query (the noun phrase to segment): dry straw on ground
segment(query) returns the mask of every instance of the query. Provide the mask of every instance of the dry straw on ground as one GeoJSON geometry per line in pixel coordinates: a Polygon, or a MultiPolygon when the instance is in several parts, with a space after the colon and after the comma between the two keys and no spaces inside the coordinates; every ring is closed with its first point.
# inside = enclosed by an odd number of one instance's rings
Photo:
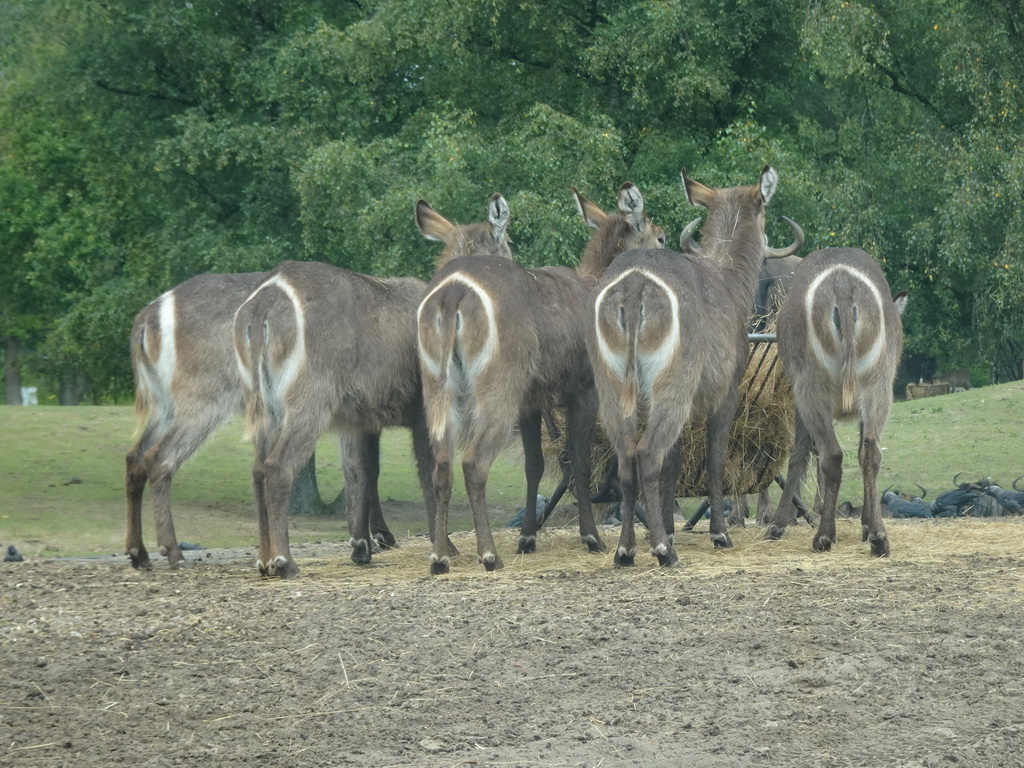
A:
{"type": "MultiPolygon", "coordinates": [[[[886,520],[892,548],[892,557],[879,560],[870,556],[867,546],[861,542],[860,520],[837,520],[838,539],[831,553],[811,552],[812,528],[802,523],[790,527],[781,541],[766,540],[764,529],[751,524],[729,530],[735,547],[717,551],[710,542],[705,521],[691,533],[677,535],[676,544],[680,559],[679,568],[661,569],[654,558],[646,556],[646,538],[641,530],[636,567],[618,572],[635,572],[640,578],[711,578],[722,573],[737,571],[781,575],[798,568],[807,573],[841,577],[845,569],[900,567],[911,563],[923,566],[936,565],[969,555],[1002,552],[1024,552],[1024,517],[978,519],[886,520]]],[[[574,523],[562,528],[545,528],[540,534],[536,554],[514,555],[519,531],[508,529],[495,532],[497,547],[505,562],[504,570],[487,574],[477,561],[474,532],[452,533],[452,539],[461,552],[453,558],[448,579],[469,579],[482,588],[521,588],[521,577],[541,579],[592,577],[616,571],[610,554],[590,554],[580,541],[574,523]]],[[[371,566],[355,566],[348,558],[348,547],[343,543],[300,545],[295,551],[305,585],[323,580],[374,584],[407,582],[433,578],[428,575],[429,541],[423,536],[399,541],[399,548],[374,555],[371,566]]],[[[599,526],[606,544],[612,547],[618,537],[619,526],[599,526]]]]}
{"type": "MultiPolygon", "coordinates": [[[[782,473],[792,444],[794,409],[792,394],[777,357],[776,344],[768,342],[755,342],[750,345],[747,369],[740,387],[740,402],[728,442],[725,475],[725,494],[758,493],[770,485],[776,475],[782,473]]],[[[699,419],[687,425],[682,438],[683,456],[677,497],[698,497],[707,495],[707,475],[704,463],[706,444],[705,419],[699,419]]],[[[594,440],[592,491],[596,489],[605,476],[614,452],[599,424],[594,440]]],[[[564,417],[556,412],[555,419],[560,433],[556,442],[547,437],[544,449],[551,471],[559,472],[558,457],[564,446],[564,417]]]]}

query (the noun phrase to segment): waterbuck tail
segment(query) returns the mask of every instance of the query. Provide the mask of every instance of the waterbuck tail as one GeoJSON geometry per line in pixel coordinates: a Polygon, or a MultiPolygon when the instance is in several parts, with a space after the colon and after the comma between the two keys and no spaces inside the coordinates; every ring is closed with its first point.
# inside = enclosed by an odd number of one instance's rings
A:
{"type": "Polygon", "coordinates": [[[267,359],[267,349],[263,333],[254,333],[251,324],[246,324],[242,330],[244,350],[239,352],[239,363],[248,376],[243,375],[244,386],[250,389],[245,398],[245,412],[243,442],[251,442],[260,434],[266,431],[268,424],[268,415],[267,400],[270,374],[267,359]]]}
{"type": "Polygon", "coordinates": [[[137,433],[141,433],[145,423],[152,419],[160,402],[160,397],[156,389],[158,385],[158,374],[154,362],[147,353],[146,344],[146,326],[143,322],[136,330],[131,339],[131,357],[136,384],[135,391],[134,408],[137,424],[137,433]]]}
{"type": "Polygon", "coordinates": [[[841,353],[841,375],[840,379],[841,393],[841,412],[845,415],[853,413],[858,388],[856,358],[856,345],[854,319],[850,311],[841,312],[838,307],[834,309],[834,320],[840,337],[841,353]]]}
{"type": "Polygon", "coordinates": [[[637,334],[635,328],[628,328],[626,342],[626,356],[623,374],[624,380],[620,403],[623,415],[627,417],[631,416],[636,412],[640,386],[639,379],[639,371],[637,359],[637,334]]]}
{"type": "Polygon", "coordinates": [[[454,394],[450,375],[452,367],[455,363],[459,312],[442,314],[440,332],[438,336],[437,357],[438,366],[436,386],[433,393],[433,401],[428,407],[428,424],[431,436],[437,441],[443,440],[446,431],[450,420],[455,411],[454,394]]]}

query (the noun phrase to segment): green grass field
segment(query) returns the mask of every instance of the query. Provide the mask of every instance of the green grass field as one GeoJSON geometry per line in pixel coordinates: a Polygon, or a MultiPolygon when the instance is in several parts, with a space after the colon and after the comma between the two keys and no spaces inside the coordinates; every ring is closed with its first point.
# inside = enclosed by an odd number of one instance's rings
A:
{"type": "MultiPolygon", "coordinates": [[[[135,424],[131,407],[0,407],[0,545],[15,544],[24,554],[50,556],[95,555],[122,553],[125,525],[124,454],[131,445],[135,424]]],[[[896,403],[885,436],[880,486],[916,492],[915,482],[927,487],[930,498],[951,487],[951,477],[961,471],[961,480],[989,477],[1005,486],[1024,472],[1021,426],[1024,421],[1024,382],[1015,382],[942,397],[896,403]]],[[[231,420],[204,446],[176,477],[172,499],[178,537],[210,547],[251,546],[257,539],[250,484],[251,447],[240,442],[241,421],[231,420]]],[[[398,537],[427,532],[407,432],[395,429],[385,434],[380,488],[382,500],[390,500],[388,522],[398,537]]],[[[524,499],[521,456],[512,449],[495,464],[488,487],[494,527],[504,525],[524,499]]],[[[292,517],[290,524],[294,542],[347,539],[346,522],[339,517],[292,517]]],[[[325,499],[333,498],[342,488],[337,439],[326,435],[317,449],[318,482],[325,499]]],[[[843,487],[839,497],[859,503],[861,492],[856,463],[857,427],[852,423],[840,424],[840,436],[846,452],[843,487]]],[[[452,530],[471,528],[459,476],[453,500],[452,530]]],[[[148,496],[143,515],[147,545],[155,543],[148,496]]],[[[547,475],[540,492],[549,493],[557,479],[547,475]]],[[[684,509],[695,508],[695,499],[685,504],[684,509]]]]}

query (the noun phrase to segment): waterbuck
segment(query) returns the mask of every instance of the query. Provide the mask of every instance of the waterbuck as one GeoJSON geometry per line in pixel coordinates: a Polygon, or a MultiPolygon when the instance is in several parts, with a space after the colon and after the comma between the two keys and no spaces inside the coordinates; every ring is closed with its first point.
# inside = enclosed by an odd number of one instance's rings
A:
{"type": "Polygon", "coordinates": [[[880,511],[877,478],[881,457],[879,443],[891,407],[893,382],[902,351],[902,312],[907,300],[905,292],[892,299],[889,286],[880,267],[864,250],[846,248],[830,248],[811,252],[797,269],[779,315],[777,329],[779,356],[793,389],[796,408],[794,448],[790,458],[786,486],[767,534],[779,539],[797,514],[791,500],[802,482],[812,447],[819,455],[819,487],[816,502],[821,519],[813,543],[814,551],[829,551],[836,538],[835,518],[836,502],[842,474],[842,450],[835,435],[834,418],[860,418],[860,438],[858,454],[863,480],[863,504],[861,515],[864,541],[870,542],[872,556],[888,556],[889,544],[880,511]]]}
{"type": "Polygon", "coordinates": [[[140,437],[126,456],[127,527],[126,550],[135,568],[151,568],[150,557],[143,543],[141,515],[143,493],[147,479],[151,487],[159,548],[174,569],[184,561],[173,524],[170,501],[171,482],[178,469],[225,420],[242,408],[241,382],[233,356],[230,331],[236,309],[266,276],[266,272],[235,274],[209,274],[193,277],[161,295],[138,313],[133,324],[130,346],[136,385],[135,411],[142,425],[140,437]]]}
{"type": "MultiPolygon", "coordinates": [[[[451,260],[437,272],[417,313],[419,353],[426,411],[437,464],[433,478],[437,507],[430,572],[440,574],[448,572],[447,518],[452,486],[452,461],[457,444],[465,446],[462,465],[477,537],[478,557],[488,571],[501,568],[487,516],[486,485],[491,464],[519,425],[525,456],[527,488],[524,519],[518,546],[519,552],[532,552],[536,546],[536,494],[545,467],[540,438],[542,411],[565,408],[569,463],[579,489],[589,489],[592,437],[596,412],[596,397],[586,347],[586,306],[595,278],[617,253],[633,245],[657,244],[664,233],[647,219],[641,194],[632,183],[625,183],[617,196],[621,215],[608,216],[576,192],[578,211],[598,228],[578,268],[548,267],[527,270],[509,260],[477,255],[451,260]]],[[[587,491],[578,493],[580,536],[592,552],[605,550],[594,521],[587,491]]]]}
{"type": "Polygon", "coordinates": [[[635,563],[634,515],[638,495],[642,490],[647,511],[651,549],[661,565],[670,566],[679,560],[673,548],[673,509],[680,463],[679,437],[691,417],[707,414],[707,456],[712,538],[717,547],[731,546],[724,519],[722,494],[726,443],[738,402],[738,387],[747,364],[748,346],[746,331],[763,258],[789,256],[802,246],[802,233],[794,223],[797,240],[787,249],[767,249],[764,233],[764,210],[777,188],[777,173],[765,165],[757,185],[713,190],[681,174],[689,203],[709,209],[700,247],[690,237],[696,222],[687,227],[682,238],[691,252],[683,254],[662,250],[634,250],[618,256],[599,281],[592,302],[589,345],[599,397],[601,418],[617,456],[623,499],[622,531],[613,562],[621,566],[635,563]]]}
{"type": "MultiPolygon", "coordinates": [[[[259,571],[265,575],[288,578],[299,574],[290,552],[287,522],[287,503],[295,474],[310,457],[321,434],[328,428],[342,435],[346,498],[352,529],[352,561],[366,564],[371,558],[368,516],[377,498],[377,477],[380,431],[387,426],[404,426],[412,429],[414,451],[429,524],[433,522],[432,457],[424,419],[416,354],[416,311],[426,285],[416,278],[377,278],[316,262],[287,262],[277,267],[237,310],[234,322],[234,341],[246,403],[246,430],[256,443],[253,475],[260,536],[259,571]]],[[[469,241],[494,253],[509,252],[506,233],[508,208],[500,197],[489,205],[490,221],[478,227],[490,236],[469,241]]]]}

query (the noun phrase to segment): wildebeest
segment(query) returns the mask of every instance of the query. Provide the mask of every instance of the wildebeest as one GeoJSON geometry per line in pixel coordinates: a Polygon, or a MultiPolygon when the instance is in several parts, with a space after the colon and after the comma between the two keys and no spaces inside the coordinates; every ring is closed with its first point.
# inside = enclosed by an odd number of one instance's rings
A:
{"type": "Polygon", "coordinates": [[[888,508],[893,518],[933,518],[932,505],[919,499],[909,500],[903,498],[893,491],[888,490],[881,496],[881,504],[888,508]]]}
{"type": "Polygon", "coordinates": [[[793,387],[796,410],[794,446],[789,465],[786,486],[768,533],[778,539],[797,516],[791,499],[802,482],[812,448],[819,454],[819,491],[821,520],[812,544],[815,551],[829,550],[835,540],[836,499],[842,475],[842,450],[835,436],[833,418],[860,418],[859,458],[864,486],[862,516],[863,540],[870,542],[872,555],[888,556],[889,546],[879,507],[877,476],[881,459],[880,440],[893,399],[892,386],[902,350],[901,313],[907,299],[904,293],[892,300],[889,285],[880,267],[865,251],[848,248],[828,248],[807,255],[797,270],[778,318],[778,345],[780,358],[793,387]]]}
{"type": "Polygon", "coordinates": [[[983,489],[985,494],[993,498],[1010,514],[1021,514],[1024,510],[1024,491],[1017,489],[1017,483],[1024,475],[1015,479],[1012,484],[1013,490],[1005,489],[996,484],[988,482],[983,489]]]}
{"type": "MultiPolygon", "coordinates": [[[[619,191],[619,215],[610,218],[576,193],[581,214],[598,228],[576,271],[558,266],[526,270],[510,260],[479,254],[451,260],[437,271],[417,312],[419,358],[431,441],[437,461],[433,484],[437,507],[430,567],[434,575],[448,572],[447,515],[452,486],[452,461],[457,445],[465,446],[462,465],[476,532],[478,557],[488,571],[504,566],[495,547],[487,515],[486,486],[490,466],[519,424],[526,460],[527,494],[525,508],[533,511],[544,462],[541,444],[541,414],[545,410],[564,409],[567,415],[566,436],[570,463],[579,488],[589,488],[591,443],[596,405],[593,377],[586,351],[586,301],[595,278],[615,254],[633,244],[657,243],[665,235],[647,219],[643,199],[635,185],[627,182],[619,191]]],[[[588,493],[578,493],[580,536],[591,551],[604,551],[591,511],[588,493]]],[[[537,516],[525,514],[518,546],[520,553],[536,549],[537,516]]]]}
{"type": "MultiPolygon", "coordinates": [[[[255,442],[253,481],[260,535],[259,569],[264,575],[290,577],[299,574],[289,548],[286,506],[295,474],[311,455],[321,434],[329,428],[342,436],[347,505],[352,526],[352,559],[359,564],[369,562],[371,555],[368,515],[377,499],[380,431],[387,426],[411,427],[418,473],[429,522],[433,522],[433,497],[430,480],[433,464],[423,411],[416,356],[416,308],[423,296],[424,282],[414,278],[378,278],[315,262],[286,262],[274,269],[238,309],[234,322],[234,342],[246,403],[246,430],[255,442]]],[[[463,237],[460,242],[497,253],[508,253],[508,207],[499,195],[490,201],[488,222],[473,226],[476,237],[463,237]]]]}
{"type": "Polygon", "coordinates": [[[648,516],[651,550],[662,565],[673,565],[678,559],[672,544],[674,500],[680,464],[679,437],[692,416],[708,414],[707,460],[712,511],[710,532],[716,546],[731,546],[724,519],[722,494],[726,441],[738,401],[738,386],[746,366],[748,348],[746,330],[759,271],[765,256],[790,256],[803,240],[782,251],[767,250],[764,233],[764,210],[777,188],[778,176],[770,166],[765,166],[756,185],[713,190],[681,173],[688,201],[708,209],[701,247],[684,234],[690,254],[641,248],[618,256],[599,281],[593,301],[592,328],[588,342],[599,395],[601,417],[616,455],[623,498],[623,526],[614,560],[618,566],[635,562],[634,514],[639,493],[643,493],[648,516]]]}

